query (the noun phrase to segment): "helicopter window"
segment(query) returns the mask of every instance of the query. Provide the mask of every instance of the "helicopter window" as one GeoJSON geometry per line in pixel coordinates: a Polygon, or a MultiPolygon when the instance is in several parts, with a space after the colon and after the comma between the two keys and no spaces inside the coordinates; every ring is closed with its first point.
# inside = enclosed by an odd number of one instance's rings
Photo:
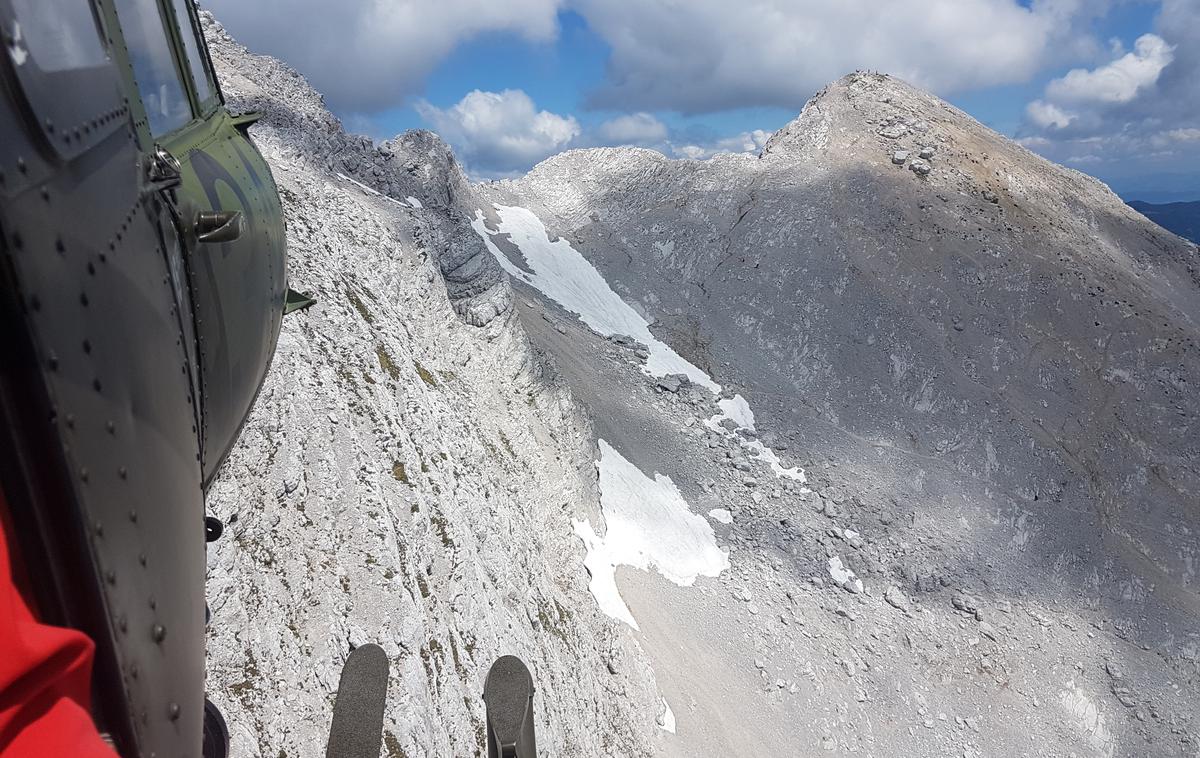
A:
{"type": "Polygon", "coordinates": [[[13,9],[18,20],[17,34],[22,35],[13,41],[11,54],[20,66],[18,53],[27,52],[41,71],[51,72],[94,67],[106,62],[107,56],[101,42],[97,25],[87,0],[13,0],[13,9]]]}
{"type": "Polygon", "coordinates": [[[208,101],[212,95],[212,87],[210,77],[202,54],[197,32],[191,10],[193,0],[172,0],[176,17],[178,21],[187,61],[196,88],[197,102],[204,103],[208,101]]]}
{"type": "Polygon", "coordinates": [[[152,135],[156,137],[171,131],[187,123],[193,116],[190,104],[172,53],[171,46],[157,0],[116,0],[115,5],[138,88],[142,98],[152,135]]]}

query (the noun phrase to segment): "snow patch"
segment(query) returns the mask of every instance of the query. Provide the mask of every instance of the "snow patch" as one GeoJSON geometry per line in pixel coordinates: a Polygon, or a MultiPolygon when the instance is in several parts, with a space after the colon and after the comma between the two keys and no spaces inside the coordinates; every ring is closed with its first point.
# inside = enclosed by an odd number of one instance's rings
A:
{"type": "Polygon", "coordinates": [[[534,213],[524,208],[498,205],[494,206],[501,221],[496,231],[488,230],[482,211],[478,211],[472,225],[502,267],[509,275],[534,287],[566,309],[578,315],[582,321],[605,338],[617,334],[628,335],[648,346],[650,356],[642,370],[656,378],[679,372],[716,395],[722,388],[702,370],[686,360],[650,332],[649,322],[617,294],[594,266],[565,239],[550,240],[546,228],[534,213]],[[524,256],[529,272],[515,265],[492,241],[492,236],[507,234],[524,256]]]}
{"type": "Polygon", "coordinates": [[[676,721],[672,710],[664,697],[662,703],[665,711],[659,716],[658,721],[660,728],[672,734],[676,734],[676,721]]]}
{"type": "Polygon", "coordinates": [[[406,199],[410,206],[416,209],[422,209],[423,205],[420,200],[412,196],[408,196],[406,199]]]}
{"type": "MultiPolygon", "coordinates": [[[[336,173],[336,176],[356,186],[369,195],[384,199],[401,207],[408,208],[405,203],[383,194],[376,190],[342,173],[336,173]]],[[[420,207],[419,205],[414,207],[420,207]]]]}
{"type": "Polygon", "coordinates": [[[727,525],[733,523],[733,518],[732,513],[727,509],[717,508],[709,511],[708,516],[715,521],[727,525]]]}
{"type": "MultiPolygon", "coordinates": [[[[583,322],[602,336],[627,335],[647,345],[651,354],[641,369],[654,378],[672,374],[685,374],[693,382],[718,395],[722,388],[707,373],[689,362],[652,334],[647,320],[613,290],[597,269],[564,238],[551,240],[545,226],[534,213],[525,208],[494,204],[499,221],[496,230],[489,229],[482,210],[477,210],[472,226],[507,274],[534,287],[564,308],[578,315],[583,322]],[[492,237],[506,234],[524,257],[528,270],[520,268],[494,244],[492,237]]],[[[718,426],[721,420],[729,418],[740,428],[754,431],[754,414],[745,398],[739,394],[731,398],[723,398],[717,403],[722,412],[705,422],[709,428],[731,437],[731,432],[718,426]]],[[[778,455],[757,440],[738,438],[751,456],[769,465],[776,476],[805,482],[802,469],[783,467],[778,455]]]]}
{"type": "Polygon", "coordinates": [[[704,518],[693,513],[670,478],[657,473],[650,479],[601,438],[599,442],[601,456],[598,462],[601,508],[606,526],[604,537],[599,536],[588,520],[574,522],[575,531],[587,548],[585,563],[591,577],[589,587],[601,609],[608,615],[637,629],[638,625],[619,593],[615,579],[616,566],[626,565],[645,570],[653,568],[669,580],[681,586],[690,586],[698,576],[715,577],[729,566],[728,555],[717,546],[712,528],[704,518]]]}
{"type": "Polygon", "coordinates": [[[863,590],[863,584],[861,580],[857,578],[855,573],[844,565],[840,556],[834,556],[829,559],[828,566],[829,574],[839,586],[844,586],[848,583],[854,586],[857,592],[861,594],[863,590]]]}
{"type": "Polygon", "coordinates": [[[732,420],[739,428],[756,431],[754,414],[748,403],[742,395],[738,394],[731,398],[722,399],[717,403],[722,412],[715,418],[732,420]]]}
{"type": "Polygon", "coordinates": [[[706,427],[730,439],[736,439],[750,456],[766,463],[777,477],[790,479],[801,482],[806,482],[806,476],[800,467],[785,468],[777,454],[757,439],[748,439],[736,434],[720,424],[729,419],[741,430],[756,431],[754,414],[748,403],[742,395],[738,394],[731,398],[724,398],[717,402],[721,412],[708,419],[704,423],[706,427]]]}

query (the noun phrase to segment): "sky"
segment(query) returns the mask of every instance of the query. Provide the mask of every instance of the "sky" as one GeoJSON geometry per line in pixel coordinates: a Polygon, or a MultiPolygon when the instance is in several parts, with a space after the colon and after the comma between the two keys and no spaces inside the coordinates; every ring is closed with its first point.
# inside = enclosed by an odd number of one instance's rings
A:
{"type": "Polygon", "coordinates": [[[942,96],[984,123],[1053,160],[1099,177],[1125,198],[1163,201],[1200,199],[1200,0],[627,0],[200,0],[246,46],[289,62],[309,79],[349,130],[382,139],[412,128],[431,128],[448,141],[475,178],[515,177],[556,152],[577,147],[629,144],[650,147],[673,157],[704,158],[718,152],[755,152],[824,85],[857,69],[890,73],[942,96]]]}

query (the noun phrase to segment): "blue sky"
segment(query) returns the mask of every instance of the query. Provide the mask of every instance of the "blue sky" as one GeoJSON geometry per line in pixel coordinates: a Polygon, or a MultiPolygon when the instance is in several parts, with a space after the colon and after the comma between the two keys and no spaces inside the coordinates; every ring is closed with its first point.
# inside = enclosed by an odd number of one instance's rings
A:
{"type": "Polygon", "coordinates": [[[475,177],[516,175],[561,149],[602,144],[641,144],[674,156],[703,158],[716,151],[757,150],[770,133],[786,124],[820,86],[858,67],[894,73],[942,96],[990,126],[1050,158],[1101,177],[1123,195],[1155,200],[1200,199],[1200,0],[837,0],[743,0],[509,0],[500,6],[489,0],[345,0],[334,5],[320,0],[209,0],[205,4],[248,46],[284,58],[311,79],[349,128],[382,139],[411,128],[432,128],[447,139],[475,177]]]}

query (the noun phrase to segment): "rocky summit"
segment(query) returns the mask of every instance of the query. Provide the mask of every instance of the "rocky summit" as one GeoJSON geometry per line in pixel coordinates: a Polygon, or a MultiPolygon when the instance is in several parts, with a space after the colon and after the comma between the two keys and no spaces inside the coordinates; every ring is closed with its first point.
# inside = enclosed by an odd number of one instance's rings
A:
{"type": "Polygon", "coordinates": [[[380,144],[348,134],[301,77],[278,61],[249,53],[204,13],[215,64],[232,108],[266,113],[251,133],[271,164],[287,217],[291,286],[315,293],[319,304],[285,321],[275,362],[242,438],[208,495],[232,536],[210,546],[208,690],[228,716],[236,756],[322,755],[340,666],[354,645],[379,642],[391,661],[384,756],[477,755],[484,751],[482,680],[498,655],[518,654],[533,671],[538,742],[544,755],[1200,756],[1200,432],[1200,252],[1132,210],[1096,180],[1042,160],[940,100],[891,77],[858,72],[826,87],[756,155],[680,161],[634,147],[578,150],[552,157],[518,180],[473,184],[435,134],[414,131],[380,144]]]}

